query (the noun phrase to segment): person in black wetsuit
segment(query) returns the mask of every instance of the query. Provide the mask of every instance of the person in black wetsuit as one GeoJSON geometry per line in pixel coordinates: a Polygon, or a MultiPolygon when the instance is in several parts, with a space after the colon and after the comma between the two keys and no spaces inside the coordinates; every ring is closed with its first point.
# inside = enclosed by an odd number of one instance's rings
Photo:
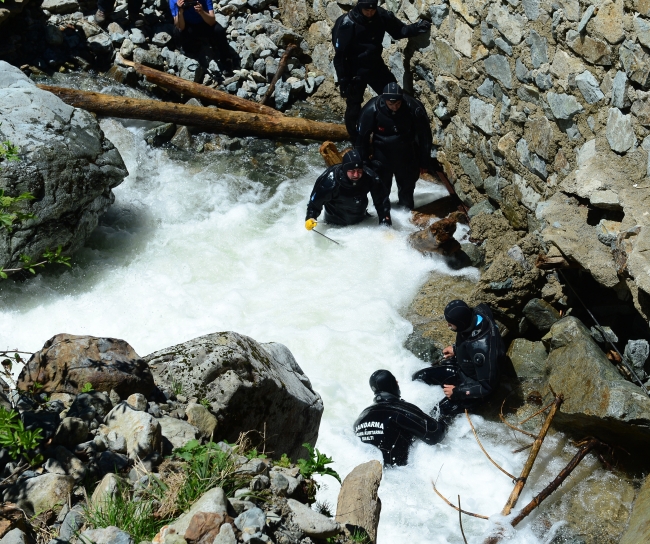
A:
{"type": "Polygon", "coordinates": [[[432,445],[441,441],[446,431],[446,424],[442,421],[438,421],[429,416],[416,406],[401,399],[398,383],[394,376],[388,370],[378,370],[372,374],[369,381],[371,389],[375,394],[374,403],[363,411],[354,424],[354,432],[363,442],[372,444],[382,451],[385,466],[397,465],[401,466],[407,464],[409,447],[417,439],[421,440],[428,444],[432,445]]]}
{"type": "Polygon", "coordinates": [[[414,205],[414,189],[419,176],[427,171],[431,160],[432,134],[429,121],[424,107],[420,101],[404,94],[397,83],[389,83],[384,88],[382,94],[368,101],[362,110],[359,119],[356,146],[364,160],[368,160],[371,153],[371,136],[373,160],[382,164],[378,172],[389,193],[394,174],[398,188],[399,204],[413,210],[414,205]]]}
{"type": "Polygon", "coordinates": [[[474,407],[487,398],[498,386],[502,360],[505,356],[505,348],[498,328],[494,321],[493,315],[488,305],[480,304],[472,310],[463,300],[453,300],[445,307],[444,314],[449,327],[457,333],[455,345],[444,348],[443,355],[447,363],[422,369],[413,375],[413,380],[419,380],[431,385],[442,385],[445,397],[439,404],[441,416],[446,417],[452,416],[474,407]]]}
{"type": "Polygon", "coordinates": [[[379,95],[387,83],[397,81],[382,59],[383,42],[386,31],[394,40],[402,39],[429,32],[431,23],[425,20],[406,26],[391,12],[377,6],[377,0],[359,0],[356,6],[348,13],[340,16],[335,23],[332,33],[332,41],[335,51],[333,63],[337,76],[341,96],[346,99],[345,125],[353,143],[356,138],[356,126],[367,84],[379,95]]]}
{"type": "Polygon", "coordinates": [[[389,197],[381,180],[373,170],[363,164],[359,153],[355,150],[351,150],[344,155],[342,163],[328,168],[317,180],[311,194],[307,208],[305,228],[312,230],[317,224],[317,220],[323,207],[325,208],[325,221],[330,224],[346,226],[357,223],[369,216],[366,210],[368,203],[367,193],[370,192],[378,215],[380,225],[391,225],[389,197]]]}

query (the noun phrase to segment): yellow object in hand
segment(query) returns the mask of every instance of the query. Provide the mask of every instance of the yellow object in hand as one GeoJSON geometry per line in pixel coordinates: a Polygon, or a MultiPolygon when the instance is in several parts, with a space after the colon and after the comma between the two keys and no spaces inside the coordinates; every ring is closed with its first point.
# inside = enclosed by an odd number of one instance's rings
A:
{"type": "Polygon", "coordinates": [[[307,230],[311,230],[314,229],[317,225],[318,224],[316,220],[311,218],[305,221],[305,227],[307,230]]]}

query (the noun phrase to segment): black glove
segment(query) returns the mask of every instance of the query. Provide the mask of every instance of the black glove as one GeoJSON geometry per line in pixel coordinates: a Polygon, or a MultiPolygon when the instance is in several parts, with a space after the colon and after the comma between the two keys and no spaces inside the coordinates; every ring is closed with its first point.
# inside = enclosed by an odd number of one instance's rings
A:
{"type": "Polygon", "coordinates": [[[347,78],[341,78],[338,83],[339,87],[340,95],[343,98],[347,98],[349,90],[350,84],[350,80],[347,78]]]}
{"type": "Polygon", "coordinates": [[[391,216],[386,216],[386,217],[380,218],[379,221],[379,225],[391,226],[392,226],[391,216]]]}
{"type": "Polygon", "coordinates": [[[416,25],[417,34],[420,34],[429,33],[431,26],[431,22],[430,22],[426,20],[420,20],[416,25]]]}

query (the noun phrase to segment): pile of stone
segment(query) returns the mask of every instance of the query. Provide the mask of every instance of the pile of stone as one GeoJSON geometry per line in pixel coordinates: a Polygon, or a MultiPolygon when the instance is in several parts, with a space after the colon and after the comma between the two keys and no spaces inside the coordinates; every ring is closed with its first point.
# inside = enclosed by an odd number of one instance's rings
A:
{"type": "MultiPolygon", "coordinates": [[[[255,455],[250,459],[231,446],[242,433],[266,432],[269,438],[263,446],[294,459],[309,456],[301,444],[316,442],[323,404],[287,348],[279,344],[261,344],[235,333],[219,333],[195,339],[142,358],[123,340],[61,334],[50,339],[27,363],[16,382],[17,389],[0,391],[1,407],[18,412],[27,430],[40,429],[43,439],[30,458],[41,454],[43,461],[32,466],[10,458],[8,449],[0,449],[0,485],[6,522],[0,523],[1,544],[32,542],[33,531],[26,519],[38,520],[40,528],[56,536],[50,544],[91,541],[97,543],[134,543],[126,527],[91,527],[84,512],[99,508],[118,492],[132,500],[153,500],[145,491],[156,482],[165,480],[162,472],[177,462],[169,455],[192,441],[214,442],[228,456],[240,486],[230,498],[218,486],[204,493],[189,510],[163,528],[152,541],[157,544],[262,542],[309,543],[313,539],[335,538],[337,542],[347,542],[346,519],[336,520],[309,507],[316,483],[303,477],[298,467],[284,459],[280,462],[255,455]]],[[[375,475],[367,500],[375,500],[382,467],[376,462],[363,469],[375,475]]],[[[359,492],[356,483],[343,499],[359,492]]]]}

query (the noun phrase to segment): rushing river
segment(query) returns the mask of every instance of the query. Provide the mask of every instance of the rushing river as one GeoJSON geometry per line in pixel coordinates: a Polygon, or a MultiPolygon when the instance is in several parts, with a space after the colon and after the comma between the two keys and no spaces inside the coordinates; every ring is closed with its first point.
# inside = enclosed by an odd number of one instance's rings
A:
{"type": "MultiPolygon", "coordinates": [[[[402,346],[412,327],[401,315],[431,271],[477,277],[477,271],[452,272],[439,258],[425,258],[408,246],[406,238],[414,229],[405,210],[393,212],[394,229],[377,228],[375,217],[353,228],[318,228],[341,244],[335,244],[304,229],[305,205],[316,177],[324,169],[317,147],[255,140],[236,151],[213,151],[195,155],[149,148],[142,139],[143,127],[106,119],[101,126],[120,151],[131,174],[115,191],[116,201],[84,249],[75,256],[71,271],[47,272],[24,283],[4,282],[1,286],[0,347],[37,351],[48,338],[60,332],[124,338],[142,355],[211,332],[233,330],[262,342],[277,341],[288,346],[323,398],[325,407],[317,448],[335,458],[334,468],[344,477],[358,463],[380,457],[373,447],[361,444],[352,433],[352,422],[372,400],[367,377],[378,368],[388,368],[398,377],[404,397],[429,411],[442,396],[441,390],[410,382],[410,375],[424,365],[402,346]]],[[[433,493],[431,481],[437,478],[439,488],[453,503],[460,494],[465,509],[488,515],[500,511],[514,484],[492,466],[481,452],[465,419],[458,418],[441,444],[414,446],[409,467],[386,470],[380,491],[383,507],[378,541],[383,544],[462,543],[457,514],[433,493]]],[[[473,417],[487,451],[507,470],[517,475],[527,454],[510,452],[519,445],[501,424],[473,417]]],[[[548,482],[566,461],[551,458],[554,453],[575,451],[560,434],[548,438],[533,482],[548,482]]],[[[511,543],[549,543],[558,523],[542,538],[523,523],[511,543]]],[[[491,522],[464,517],[464,528],[470,542],[480,542],[491,522]]],[[[335,507],[339,485],[331,477],[323,477],[319,499],[335,507]]],[[[415,202],[427,202],[444,194],[436,185],[419,185],[415,202]]],[[[529,487],[519,502],[526,504],[533,495],[529,487]]]]}

